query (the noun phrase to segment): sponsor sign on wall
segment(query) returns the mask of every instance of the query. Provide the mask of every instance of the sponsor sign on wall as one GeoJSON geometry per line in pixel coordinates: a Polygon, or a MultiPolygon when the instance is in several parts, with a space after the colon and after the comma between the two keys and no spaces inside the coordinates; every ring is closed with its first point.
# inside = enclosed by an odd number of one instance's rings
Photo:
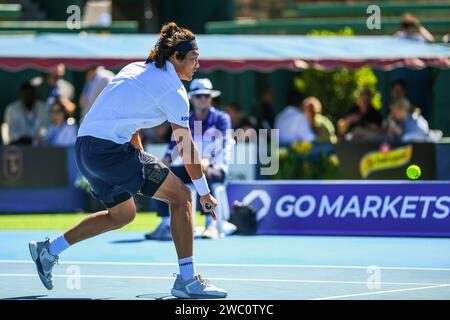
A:
{"type": "Polygon", "coordinates": [[[257,213],[258,233],[262,234],[359,235],[414,236],[450,236],[450,182],[410,182],[374,181],[370,182],[354,181],[323,181],[319,182],[309,181],[256,181],[251,182],[237,182],[229,183],[227,189],[230,206],[236,199],[252,206],[257,213]]]}

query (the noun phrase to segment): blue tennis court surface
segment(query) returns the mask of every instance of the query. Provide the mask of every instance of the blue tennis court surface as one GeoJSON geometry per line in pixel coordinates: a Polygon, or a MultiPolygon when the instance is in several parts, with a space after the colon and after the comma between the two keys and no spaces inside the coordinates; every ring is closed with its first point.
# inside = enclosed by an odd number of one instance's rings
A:
{"type": "MultiPolygon", "coordinates": [[[[195,254],[198,272],[218,285],[228,290],[230,299],[446,299],[450,299],[450,238],[394,238],[372,237],[259,236],[250,237],[234,236],[226,239],[214,241],[200,239],[195,241],[195,254]]],[[[179,272],[173,242],[144,241],[141,232],[111,232],[78,244],[61,255],[59,265],[55,266],[55,289],[49,292],[42,286],[29,256],[27,243],[31,240],[38,240],[58,234],[58,232],[32,231],[0,231],[0,299],[174,299],[169,294],[174,280],[172,273],[179,272]]]]}

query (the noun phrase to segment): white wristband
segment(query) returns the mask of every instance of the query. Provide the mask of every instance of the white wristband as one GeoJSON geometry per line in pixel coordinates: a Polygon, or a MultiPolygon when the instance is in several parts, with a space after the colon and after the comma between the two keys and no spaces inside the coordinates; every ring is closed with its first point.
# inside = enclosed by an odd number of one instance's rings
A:
{"type": "Polygon", "coordinates": [[[201,178],[194,180],[192,180],[193,183],[195,188],[200,196],[203,196],[209,194],[210,192],[205,176],[202,176],[201,178]]]}

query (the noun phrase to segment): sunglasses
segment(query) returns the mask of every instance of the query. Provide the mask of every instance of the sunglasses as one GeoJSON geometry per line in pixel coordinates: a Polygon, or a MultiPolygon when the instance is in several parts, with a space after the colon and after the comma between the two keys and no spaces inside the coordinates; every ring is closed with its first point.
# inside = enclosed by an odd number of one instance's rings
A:
{"type": "Polygon", "coordinates": [[[195,94],[197,95],[193,95],[193,97],[199,99],[203,98],[207,99],[211,97],[211,95],[209,94],[195,94]]]}

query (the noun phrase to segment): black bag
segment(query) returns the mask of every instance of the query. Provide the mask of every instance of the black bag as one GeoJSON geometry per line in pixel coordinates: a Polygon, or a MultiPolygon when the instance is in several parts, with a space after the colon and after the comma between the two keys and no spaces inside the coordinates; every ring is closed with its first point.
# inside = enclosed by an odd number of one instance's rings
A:
{"type": "Polygon", "coordinates": [[[237,230],[235,234],[244,235],[254,235],[257,233],[257,229],[256,212],[251,206],[242,204],[237,204],[232,207],[230,218],[230,222],[236,226],[237,230]]]}

